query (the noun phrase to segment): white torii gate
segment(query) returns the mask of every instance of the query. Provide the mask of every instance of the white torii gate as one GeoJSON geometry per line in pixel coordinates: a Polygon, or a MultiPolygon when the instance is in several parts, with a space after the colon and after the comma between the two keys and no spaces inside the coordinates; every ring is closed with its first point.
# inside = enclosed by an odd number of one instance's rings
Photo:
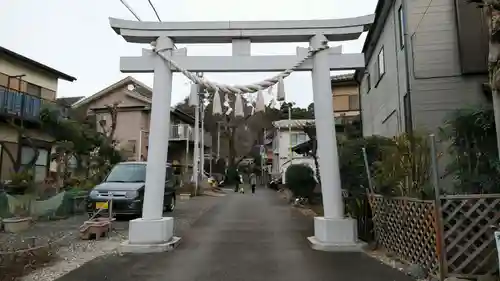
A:
{"type": "MultiPolygon", "coordinates": [[[[156,42],[156,50],[190,72],[263,72],[282,71],[292,66],[307,55],[309,49],[297,48],[296,55],[264,56],[251,56],[251,43],[309,42],[311,48],[320,49],[327,41],[340,41],[357,39],[373,23],[374,15],[352,18],[327,20],[291,21],[262,21],[250,22],[246,21],[200,22],[139,22],[110,18],[110,26],[129,43],[147,43],[156,42]],[[187,56],[186,48],[175,50],[174,43],[232,43],[232,56],[187,56]]],[[[340,47],[320,51],[297,68],[296,71],[312,71],[313,92],[320,170],[322,178],[322,189],[324,212],[324,217],[316,217],[314,221],[315,236],[308,238],[315,249],[328,250],[350,250],[358,248],[356,221],[345,217],[341,188],[330,76],[330,70],[345,70],[360,69],[364,67],[364,54],[343,54],[340,47]]],[[[151,50],[144,50],[141,57],[122,57],[120,63],[121,71],[127,73],[154,73],[154,77],[146,183],[142,218],[130,221],[129,240],[122,245],[124,251],[145,252],[168,250],[177,238],[173,236],[173,217],[163,217],[162,211],[165,175],[165,164],[167,160],[170,118],[170,110],[172,86],[172,73],[179,70],[151,50]]]]}

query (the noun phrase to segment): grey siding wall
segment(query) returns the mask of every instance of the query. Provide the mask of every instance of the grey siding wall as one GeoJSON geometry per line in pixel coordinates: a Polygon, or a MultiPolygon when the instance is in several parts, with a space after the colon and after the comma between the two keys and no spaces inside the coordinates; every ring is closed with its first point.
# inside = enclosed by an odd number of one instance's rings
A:
{"type": "MultiPolygon", "coordinates": [[[[457,21],[455,7],[455,0],[406,0],[408,9],[407,14],[409,29],[410,45],[403,48],[408,48],[411,91],[412,119],[413,127],[418,130],[434,131],[443,124],[444,119],[455,109],[477,105],[486,102],[480,85],[488,80],[486,75],[462,75],[459,42],[457,32],[457,21]]],[[[401,0],[395,0],[392,5],[380,36],[372,56],[367,59],[367,68],[361,80],[361,92],[363,127],[363,135],[380,135],[391,136],[405,131],[405,125],[404,98],[407,93],[406,85],[405,62],[404,52],[399,41],[399,9],[401,5],[401,0]],[[385,54],[386,73],[378,85],[375,78],[377,55],[383,46],[385,54]],[[372,90],[368,91],[367,87],[368,72],[370,73],[372,90]]],[[[472,5],[470,9],[476,8],[472,5]]]]}
{"type": "Polygon", "coordinates": [[[455,8],[455,0],[433,0],[429,7],[430,0],[413,0],[408,2],[409,23],[412,47],[410,54],[410,67],[412,91],[411,97],[414,127],[418,129],[433,131],[441,125],[449,113],[456,109],[479,104],[485,102],[484,96],[481,89],[481,84],[487,81],[487,75],[463,76],[461,67],[455,8]]]}
{"type": "Polygon", "coordinates": [[[398,11],[401,1],[395,1],[389,12],[382,31],[372,56],[367,59],[367,67],[361,82],[361,95],[363,126],[363,135],[382,135],[391,136],[399,134],[404,130],[403,113],[403,94],[405,91],[404,58],[399,41],[399,30],[398,11]],[[377,65],[378,55],[382,47],[384,50],[386,74],[377,82],[377,65]],[[371,88],[368,92],[368,77],[371,78],[371,88]]]}

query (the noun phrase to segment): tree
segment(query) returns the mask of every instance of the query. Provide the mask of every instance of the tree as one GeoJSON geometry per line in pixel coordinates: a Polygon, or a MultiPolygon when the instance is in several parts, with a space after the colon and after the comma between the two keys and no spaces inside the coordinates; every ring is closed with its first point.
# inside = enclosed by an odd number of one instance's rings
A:
{"type": "Polygon", "coordinates": [[[122,160],[120,153],[116,147],[117,143],[113,140],[117,124],[117,110],[119,103],[115,103],[106,107],[108,113],[111,117],[111,124],[106,124],[102,121],[99,122],[100,132],[97,128],[97,123],[94,116],[87,116],[80,118],[73,116],[69,118],[61,118],[60,111],[54,108],[47,108],[41,111],[42,128],[56,139],[56,152],[52,155],[52,159],[58,162],[58,168],[57,177],[62,177],[64,181],[68,179],[67,167],[69,159],[73,156],[76,160],[78,170],[85,171],[87,177],[91,177],[95,181],[100,181],[107,173],[112,166],[122,160]]]}
{"type": "MultiPolygon", "coordinates": [[[[227,149],[224,154],[228,157],[228,166],[235,167],[246,157],[251,153],[252,147],[259,143],[259,140],[263,139],[262,131],[267,126],[265,121],[267,121],[266,114],[262,112],[252,114],[252,107],[247,105],[247,100],[243,98],[245,117],[237,117],[233,114],[220,116],[214,116],[212,113],[212,103],[209,103],[205,110],[204,119],[205,130],[211,133],[215,144],[218,128],[220,128],[220,136],[227,144],[227,149]]],[[[195,116],[195,107],[190,106],[187,97],[184,101],[177,105],[176,108],[192,116],[195,116]]],[[[230,103],[233,109],[235,107],[236,95],[229,95],[230,103]]],[[[221,144],[222,150],[224,148],[221,144]]]]}
{"type": "Polygon", "coordinates": [[[307,123],[303,128],[303,132],[306,133],[306,134],[311,141],[311,143],[312,147],[310,152],[309,153],[311,157],[313,157],[314,162],[315,166],[315,170],[318,183],[321,184],[321,179],[319,165],[317,154],[317,147],[316,130],[315,125],[311,123],[307,123]]]}
{"type": "Polygon", "coordinates": [[[492,92],[492,96],[497,136],[497,148],[500,152],[500,98],[499,94],[500,84],[500,0],[466,0],[466,2],[478,4],[478,7],[483,9],[486,16],[486,21],[489,28],[489,53],[488,60],[489,84],[492,92]]]}

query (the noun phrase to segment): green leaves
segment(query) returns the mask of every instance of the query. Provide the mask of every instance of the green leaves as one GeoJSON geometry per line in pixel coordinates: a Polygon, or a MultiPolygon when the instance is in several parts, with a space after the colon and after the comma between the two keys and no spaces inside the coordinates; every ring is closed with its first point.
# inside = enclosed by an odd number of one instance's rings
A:
{"type": "Polygon", "coordinates": [[[458,192],[465,193],[493,193],[500,192],[500,163],[498,159],[498,151],[493,109],[490,107],[477,107],[457,110],[450,115],[440,131],[440,137],[449,144],[448,153],[452,156],[450,162],[447,167],[447,173],[452,174],[455,187],[458,192]]]}

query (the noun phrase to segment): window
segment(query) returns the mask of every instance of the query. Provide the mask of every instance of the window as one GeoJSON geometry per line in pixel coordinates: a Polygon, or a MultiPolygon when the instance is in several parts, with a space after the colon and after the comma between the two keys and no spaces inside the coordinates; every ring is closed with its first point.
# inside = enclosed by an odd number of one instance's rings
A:
{"type": "Polygon", "coordinates": [[[31,95],[38,97],[41,97],[41,87],[28,82],[27,85],[26,92],[31,95]]]}
{"type": "Polygon", "coordinates": [[[307,141],[307,135],[304,133],[292,133],[291,136],[291,145],[292,147],[307,141]]]}
{"type": "Polygon", "coordinates": [[[131,153],[135,154],[136,152],[136,140],[128,140],[127,143],[128,141],[128,146],[127,144],[129,151],[130,149],[131,153]]]}
{"type": "Polygon", "coordinates": [[[377,84],[378,84],[384,75],[386,70],[385,69],[385,61],[384,48],[382,47],[378,55],[377,60],[377,84]]]}
{"type": "Polygon", "coordinates": [[[401,5],[398,11],[399,32],[399,37],[401,50],[402,49],[404,48],[404,39],[405,33],[404,22],[404,18],[403,9],[401,5]]]}
{"type": "MultiPolygon", "coordinates": [[[[32,169],[33,169],[34,181],[39,182],[45,180],[47,174],[48,166],[49,155],[49,151],[45,149],[38,148],[39,155],[32,169]]],[[[35,152],[33,148],[25,146],[21,147],[21,166],[25,166],[30,163],[34,156],[35,156],[35,152]]]]}
{"type": "Polygon", "coordinates": [[[357,95],[349,95],[349,110],[359,110],[359,96],[357,95]]]}
{"type": "Polygon", "coordinates": [[[145,182],[146,176],[146,164],[116,164],[113,168],[105,180],[107,182],[145,182]]]}

